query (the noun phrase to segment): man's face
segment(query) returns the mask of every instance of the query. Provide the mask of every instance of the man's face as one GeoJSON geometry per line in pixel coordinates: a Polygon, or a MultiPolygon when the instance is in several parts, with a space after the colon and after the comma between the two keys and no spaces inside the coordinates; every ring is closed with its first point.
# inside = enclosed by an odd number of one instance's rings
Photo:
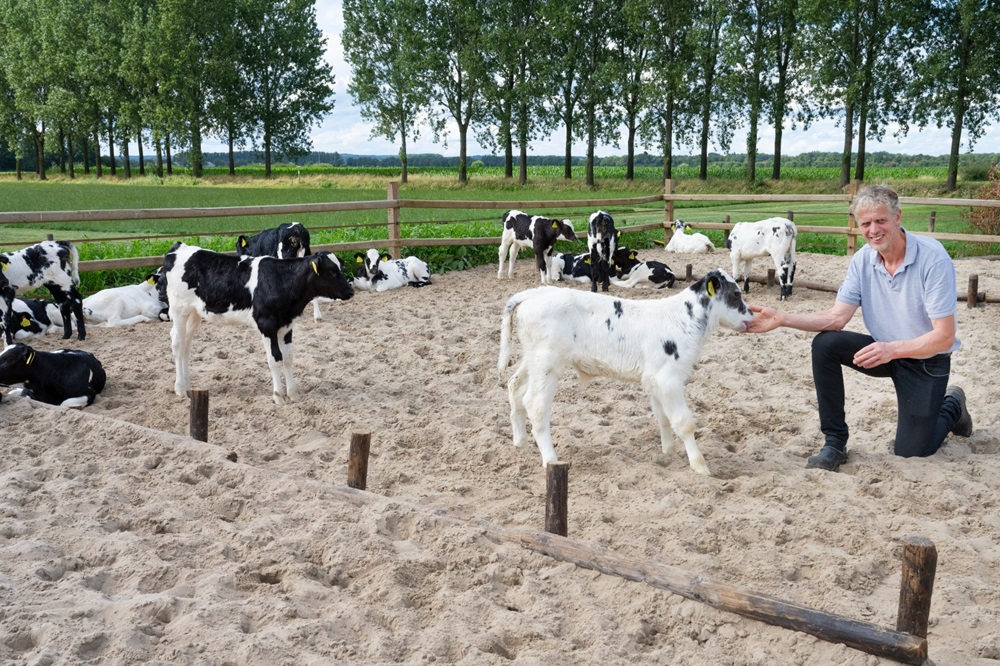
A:
{"type": "Polygon", "coordinates": [[[875,206],[877,207],[859,209],[855,213],[855,218],[866,242],[875,250],[881,253],[888,251],[901,236],[900,226],[901,218],[901,212],[893,213],[888,205],[875,206]]]}

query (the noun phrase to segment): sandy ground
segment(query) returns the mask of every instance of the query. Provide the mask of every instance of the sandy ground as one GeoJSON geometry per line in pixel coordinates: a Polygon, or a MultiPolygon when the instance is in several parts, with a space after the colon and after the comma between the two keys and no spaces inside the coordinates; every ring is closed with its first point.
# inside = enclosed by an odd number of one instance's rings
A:
{"type": "MultiPolygon", "coordinates": [[[[359,294],[349,302],[327,304],[323,322],[303,318],[294,332],[299,403],[275,406],[259,336],[248,328],[205,324],[194,340],[193,385],[211,392],[209,443],[189,439],[189,401],[174,395],[168,324],[150,323],[120,329],[92,328],[83,343],[51,335],[35,342],[39,349],[71,347],[94,351],[108,371],[108,388],[92,407],[74,412],[17,399],[0,404],[0,662],[16,664],[679,664],[878,664],[894,662],[718,610],[653,587],[565,564],[513,544],[496,544],[477,529],[440,523],[430,511],[485,520],[504,527],[541,530],[544,522],[545,477],[537,451],[525,454],[511,446],[506,388],[495,376],[501,306],[511,293],[537,285],[531,262],[521,260],[514,281],[497,281],[495,266],[436,276],[431,287],[359,294]],[[346,462],[351,432],[372,432],[367,505],[345,500],[346,462]]],[[[756,337],[721,330],[710,338],[686,391],[712,478],[695,475],[682,453],[664,457],[646,398],[638,386],[600,378],[584,392],[570,375],[561,380],[552,427],[559,458],[570,463],[569,536],[584,542],[831,613],[896,628],[903,538],[922,535],[937,544],[938,560],[928,639],[931,660],[939,664],[996,664],[1000,658],[1000,448],[998,437],[1000,305],[968,309],[960,302],[958,317],[963,348],[953,358],[953,381],[965,387],[977,429],[970,439],[953,438],[930,459],[900,459],[891,454],[896,405],[891,382],[848,374],[851,460],[837,474],[804,468],[820,439],[808,359],[811,335],[784,329],[756,337]]],[[[838,285],[846,268],[846,258],[801,255],[796,279],[838,285]]],[[[960,293],[974,272],[984,292],[1000,295],[1000,262],[956,260],[960,293]]],[[[657,250],[642,256],[665,261],[679,273],[729,266],[727,253],[684,257],[657,250]]],[[[834,294],[798,288],[784,307],[802,312],[828,306],[834,294]]],[[[748,301],[777,306],[777,289],[754,284],[748,301]]],[[[631,289],[627,298],[663,298],[662,293],[631,289]]]]}

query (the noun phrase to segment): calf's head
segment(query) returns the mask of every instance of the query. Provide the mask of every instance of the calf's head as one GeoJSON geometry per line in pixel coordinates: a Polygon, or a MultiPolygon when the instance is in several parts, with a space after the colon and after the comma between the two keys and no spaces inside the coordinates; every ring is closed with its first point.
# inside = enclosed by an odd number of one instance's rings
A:
{"type": "Polygon", "coordinates": [[[30,367],[35,357],[35,351],[30,347],[21,343],[17,343],[5,347],[0,354],[0,383],[9,384],[14,384],[26,381],[30,375],[30,367]]]}
{"type": "Polygon", "coordinates": [[[387,253],[379,253],[376,249],[372,248],[365,253],[355,253],[355,258],[356,262],[362,265],[365,273],[369,279],[373,278],[379,271],[379,263],[391,260],[391,256],[387,253]]]}
{"type": "Polygon", "coordinates": [[[312,270],[315,275],[313,279],[318,295],[337,300],[347,300],[353,297],[354,291],[350,281],[344,275],[339,259],[332,253],[326,251],[314,254],[310,262],[312,270]]]}
{"type": "Polygon", "coordinates": [[[699,295],[702,304],[708,313],[710,328],[719,324],[744,333],[753,317],[753,313],[743,299],[739,285],[724,271],[720,269],[711,271],[689,288],[699,295]]]}
{"type": "Polygon", "coordinates": [[[572,222],[568,219],[564,219],[562,220],[553,220],[553,227],[558,230],[557,240],[558,239],[570,241],[575,241],[579,240],[575,233],[572,222]]]}

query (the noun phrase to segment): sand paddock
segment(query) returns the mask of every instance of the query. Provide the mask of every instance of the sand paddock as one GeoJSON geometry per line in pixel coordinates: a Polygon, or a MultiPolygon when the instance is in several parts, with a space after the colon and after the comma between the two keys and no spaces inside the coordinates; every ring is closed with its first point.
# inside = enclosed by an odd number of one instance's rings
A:
{"type": "MultiPolygon", "coordinates": [[[[545,476],[536,450],[527,455],[511,446],[506,388],[495,376],[501,306],[510,294],[538,283],[530,262],[521,261],[513,281],[497,281],[495,266],[435,276],[433,286],[382,293],[361,292],[350,302],[326,304],[322,323],[303,318],[295,331],[295,365],[302,398],[292,406],[274,406],[261,341],[251,329],[205,324],[196,335],[191,365],[193,385],[210,391],[209,443],[188,439],[189,402],[174,395],[168,324],[151,323],[116,329],[92,328],[83,343],[51,336],[35,341],[37,348],[80,347],[98,354],[110,379],[96,405],[71,412],[19,399],[0,404],[4,456],[0,465],[0,662],[32,664],[425,664],[873,664],[892,663],[840,645],[729,614],[657,589],[562,563],[514,545],[496,545],[476,529],[439,525],[412,504],[512,527],[543,528],[545,476]],[[367,490],[387,499],[359,507],[330,489],[345,482],[348,442],[355,430],[373,434],[367,490]]],[[[931,538],[939,553],[928,640],[931,659],[940,664],[995,664],[1000,658],[1000,449],[997,424],[1000,305],[969,309],[959,303],[961,349],[953,359],[953,380],[967,391],[977,430],[970,439],[953,439],[930,459],[901,459],[891,455],[896,403],[890,382],[848,374],[851,459],[837,475],[803,468],[820,440],[808,359],[810,335],[783,329],[758,337],[721,331],[709,339],[686,391],[698,424],[696,438],[714,476],[705,478],[690,471],[682,449],[664,458],[646,397],[638,386],[599,378],[584,393],[570,375],[561,380],[552,422],[559,459],[570,463],[569,536],[810,607],[894,628],[899,595],[901,541],[910,534],[931,538]]],[[[803,254],[796,279],[839,285],[846,258],[803,254]]],[[[985,259],[956,260],[961,294],[972,272],[988,294],[1000,294],[1000,263],[985,259]]],[[[681,256],[644,252],[677,270],[729,267],[728,254],[681,256]]],[[[805,311],[827,306],[833,294],[797,288],[785,308],[805,311]]],[[[778,289],[754,285],[748,301],[776,305],[778,289]]],[[[660,293],[632,289],[624,297],[660,298],[660,293]]]]}

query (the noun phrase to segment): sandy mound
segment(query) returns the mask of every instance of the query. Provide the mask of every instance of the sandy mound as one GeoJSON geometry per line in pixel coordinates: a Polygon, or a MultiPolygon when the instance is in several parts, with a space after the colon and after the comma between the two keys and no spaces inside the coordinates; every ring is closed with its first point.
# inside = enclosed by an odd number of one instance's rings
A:
{"type": "MultiPolygon", "coordinates": [[[[78,347],[97,353],[109,375],[108,387],[96,405],[76,413],[21,400],[0,404],[4,454],[0,469],[0,661],[5,663],[320,664],[340,663],[589,664],[886,664],[862,652],[728,614],[648,586],[560,563],[515,545],[497,545],[475,529],[440,524],[413,504],[516,528],[543,528],[545,479],[537,451],[525,456],[510,444],[506,388],[495,373],[500,309],[510,293],[537,285],[530,262],[521,261],[514,282],[496,280],[496,266],[437,276],[429,288],[358,294],[352,301],[326,305],[324,322],[302,319],[294,335],[300,402],[274,406],[260,338],[250,329],[205,324],[195,339],[192,367],[194,385],[211,391],[209,444],[188,439],[188,401],[174,395],[168,323],[91,331],[86,341],[35,340],[38,348],[78,347]],[[386,498],[361,506],[332,486],[345,483],[348,441],[355,430],[372,432],[369,493],[386,498]]],[[[916,534],[935,541],[939,558],[928,639],[931,658],[941,664],[989,664],[1000,658],[1000,463],[997,424],[1000,305],[968,310],[962,302],[952,380],[965,386],[977,427],[973,438],[952,440],[932,459],[898,459],[891,454],[896,405],[891,383],[849,373],[851,459],[838,475],[803,468],[820,439],[808,360],[810,335],[782,329],[760,337],[721,331],[710,338],[686,392],[699,424],[696,436],[714,476],[706,479],[691,472],[681,451],[665,459],[646,398],[638,386],[601,379],[583,392],[569,375],[561,380],[553,425],[559,458],[570,463],[570,537],[801,604],[894,629],[899,595],[901,539],[916,534]]],[[[804,254],[796,279],[839,285],[848,259],[804,254]]],[[[979,259],[956,261],[961,293],[971,272],[990,295],[1000,294],[1000,263],[979,259]]],[[[644,256],[667,261],[680,275],[689,261],[697,274],[728,263],[728,255],[669,256],[658,250],[644,256]]],[[[798,288],[784,307],[804,311],[827,306],[834,295],[798,288]]],[[[751,302],[777,305],[777,288],[752,287],[751,302]]],[[[635,290],[626,297],[659,298],[659,293],[635,290]]]]}

